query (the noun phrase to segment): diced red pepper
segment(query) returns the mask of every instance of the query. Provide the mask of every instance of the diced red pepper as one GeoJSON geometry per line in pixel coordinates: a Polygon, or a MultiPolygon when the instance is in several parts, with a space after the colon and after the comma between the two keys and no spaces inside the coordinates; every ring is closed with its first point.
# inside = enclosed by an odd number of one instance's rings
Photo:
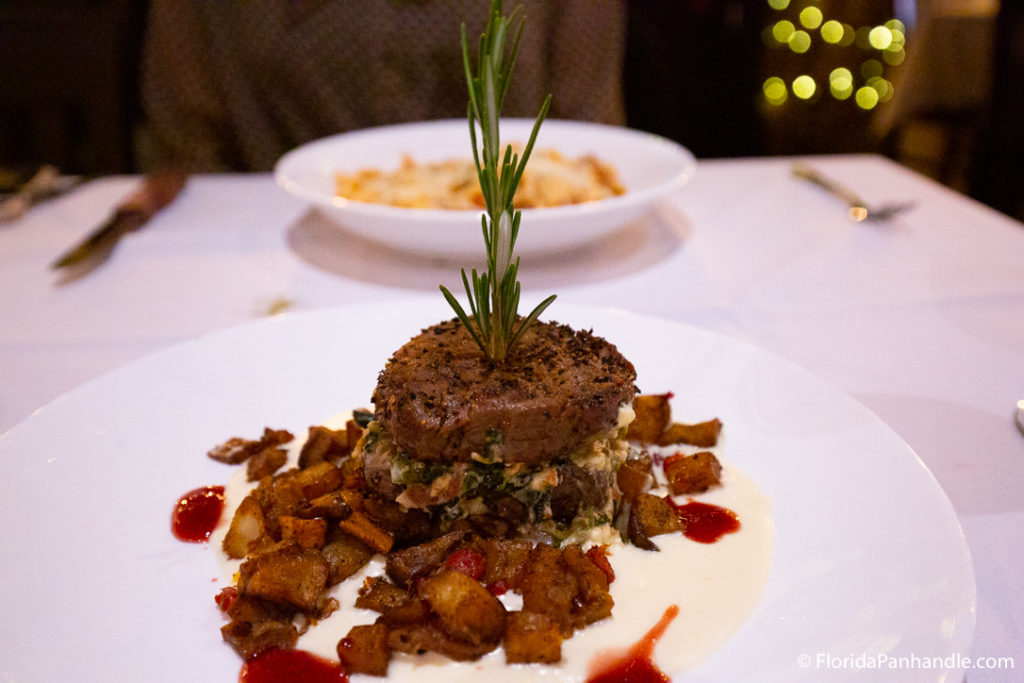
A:
{"type": "Polygon", "coordinates": [[[216,594],[214,600],[220,610],[226,613],[234,602],[239,596],[237,588],[233,586],[229,586],[224,588],[216,594]]]}
{"type": "Polygon", "coordinates": [[[479,581],[484,575],[486,561],[482,554],[469,548],[463,548],[452,553],[446,562],[446,567],[453,570],[461,572],[479,581]]]}
{"type": "Polygon", "coordinates": [[[608,559],[606,545],[596,545],[586,551],[586,555],[606,576],[609,583],[613,582],[615,578],[615,574],[608,559]]]}

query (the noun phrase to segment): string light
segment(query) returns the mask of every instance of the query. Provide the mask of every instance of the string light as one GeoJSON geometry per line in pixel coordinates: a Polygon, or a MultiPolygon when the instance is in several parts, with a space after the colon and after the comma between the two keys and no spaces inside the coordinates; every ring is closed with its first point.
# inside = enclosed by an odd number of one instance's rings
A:
{"type": "Polygon", "coordinates": [[[891,30],[884,26],[876,26],[869,31],[868,36],[868,42],[875,50],[885,50],[893,43],[893,35],[891,30]]]}
{"type": "Polygon", "coordinates": [[[824,41],[830,44],[837,44],[843,39],[844,31],[843,25],[839,21],[832,19],[823,23],[820,30],[821,35],[824,41]]]}
{"type": "Polygon", "coordinates": [[[772,35],[778,43],[785,44],[787,43],[796,30],[794,24],[787,20],[783,20],[776,22],[772,28],[772,35]]]}
{"type": "Polygon", "coordinates": [[[841,100],[848,99],[853,93],[853,75],[850,70],[844,67],[838,67],[831,72],[829,76],[830,94],[835,98],[841,100]]]}
{"type": "Polygon", "coordinates": [[[812,30],[817,29],[822,23],[823,19],[823,15],[820,9],[816,6],[810,5],[799,12],[799,21],[803,27],[812,30]]]}
{"type": "Polygon", "coordinates": [[[798,98],[806,100],[812,98],[818,88],[815,81],[811,76],[804,74],[795,78],[792,84],[792,91],[798,98]]]}
{"type": "Polygon", "coordinates": [[[807,52],[811,46],[811,39],[810,34],[802,30],[797,30],[792,33],[787,42],[789,47],[794,53],[801,54],[807,52]]]}
{"type": "Polygon", "coordinates": [[[826,79],[823,74],[802,73],[788,80],[781,74],[767,78],[762,85],[763,95],[768,105],[779,106],[787,102],[790,95],[803,102],[815,102],[821,92],[826,92],[836,101],[849,101],[861,110],[870,110],[894,97],[894,86],[885,71],[902,64],[906,57],[906,25],[896,18],[869,25],[854,26],[841,20],[840,12],[831,2],[823,9],[819,0],[765,0],[775,15],[765,26],[761,35],[765,45],[772,49],[785,49],[796,54],[810,53],[831,62],[832,67],[826,79]],[[846,62],[846,66],[835,66],[837,61],[846,62]]]}
{"type": "Polygon", "coordinates": [[[862,86],[856,90],[855,97],[856,104],[861,108],[867,110],[873,109],[878,104],[879,98],[878,93],[874,88],[867,86],[862,86]]]}
{"type": "Polygon", "coordinates": [[[762,86],[763,92],[768,103],[777,106],[783,104],[788,98],[788,90],[785,81],[778,77],[768,77],[762,86]]]}

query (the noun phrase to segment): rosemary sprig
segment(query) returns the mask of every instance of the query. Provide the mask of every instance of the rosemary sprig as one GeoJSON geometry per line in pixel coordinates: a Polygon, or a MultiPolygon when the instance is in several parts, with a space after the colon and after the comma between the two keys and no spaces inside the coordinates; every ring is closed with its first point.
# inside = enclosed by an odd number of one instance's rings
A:
{"type": "Polygon", "coordinates": [[[480,39],[476,75],[472,70],[465,25],[461,27],[461,43],[469,97],[467,116],[474,159],[486,209],[481,222],[487,257],[487,271],[481,275],[473,268],[470,278],[462,268],[462,278],[470,306],[469,315],[446,287],[440,287],[442,293],[470,334],[486,355],[493,360],[502,361],[525,331],[554,300],[556,295],[549,296],[521,320],[517,313],[521,288],[517,278],[519,260],[513,253],[522,215],[513,205],[514,196],[532,150],[541,124],[550,108],[550,94],[544,101],[521,157],[508,145],[502,154],[500,148],[499,123],[503,100],[508,88],[523,29],[522,6],[516,7],[508,18],[502,15],[501,0],[492,0],[490,14],[485,31],[480,39]]]}

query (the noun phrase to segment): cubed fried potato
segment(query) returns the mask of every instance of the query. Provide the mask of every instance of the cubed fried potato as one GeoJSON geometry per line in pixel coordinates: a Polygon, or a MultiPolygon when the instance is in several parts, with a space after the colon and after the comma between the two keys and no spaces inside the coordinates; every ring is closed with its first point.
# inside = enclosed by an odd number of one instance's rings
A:
{"type": "Polygon", "coordinates": [[[347,518],[338,522],[338,526],[346,533],[358,539],[377,552],[387,554],[390,550],[394,542],[393,537],[375,524],[362,512],[353,510],[347,518]]]}
{"type": "Polygon", "coordinates": [[[538,543],[531,551],[526,570],[523,575],[520,589],[523,599],[522,610],[547,615],[558,627],[563,636],[568,637],[572,634],[573,628],[572,612],[573,602],[578,590],[578,584],[575,575],[568,571],[560,551],[544,543],[538,543]]]}
{"type": "Polygon", "coordinates": [[[254,453],[259,442],[245,439],[240,437],[233,437],[216,446],[207,453],[207,456],[214,460],[227,464],[235,465],[240,464],[249,458],[254,453]]]}
{"type": "Polygon", "coordinates": [[[230,602],[225,611],[228,617],[234,621],[253,623],[265,621],[291,621],[295,613],[294,607],[276,604],[256,597],[243,595],[237,595],[230,602]]]}
{"type": "Polygon", "coordinates": [[[660,436],[670,422],[671,412],[669,400],[672,394],[647,394],[636,396],[633,402],[633,408],[636,416],[633,422],[628,426],[627,438],[631,440],[640,441],[648,443],[657,443],[660,436]]]}
{"type": "Polygon", "coordinates": [[[437,652],[454,661],[473,661],[494,650],[500,644],[498,641],[475,644],[450,636],[435,624],[429,622],[405,625],[389,626],[388,643],[392,650],[412,654],[421,654],[428,651],[437,652]]]}
{"type": "Polygon", "coordinates": [[[343,481],[343,476],[339,468],[329,462],[322,462],[301,470],[297,470],[294,474],[295,483],[301,488],[303,495],[308,501],[340,488],[343,481]]]}
{"type": "Polygon", "coordinates": [[[320,594],[326,586],[329,570],[327,562],[319,551],[312,549],[303,549],[294,544],[288,544],[246,560],[241,567],[238,585],[241,594],[291,606],[307,612],[315,611],[320,594]]]}
{"type": "Polygon", "coordinates": [[[617,484],[625,500],[632,502],[639,494],[648,490],[654,483],[653,477],[650,473],[652,464],[650,456],[645,454],[645,457],[627,459],[619,468],[617,472],[617,484]]]}
{"type": "Polygon", "coordinates": [[[286,515],[279,518],[279,522],[283,541],[293,541],[302,548],[319,548],[324,546],[327,528],[327,520],[320,518],[307,519],[286,515]]]}
{"type": "Polygon", "coordinates": [[[675,512],[666,500],[657,496],[647,493],[642,493],[633,502],[628,520],[627,531],[630,540],[635,546],[648,550],[658,550],[658,546],[649,539],[652,536],[681,530],[681,524],[675,512]]]}
{"type": "Polygon", "coordinates": [[[641,494],[634,503],[632,510],[632,514],[638,517],[645,535],[652,536],[679,531],[681,527],[679,520],[675,512],[664,498],[650,494],[641,494]]]}
{"type": "Polygon", "coordinates": [[[271,649],[290,649],[294,647],[298,638],[298,633],[296,628],[290,620],[277,621],[273,619],[255,622],[239,621],[232,621],[221,627],[222,638],[245,660],[251,659],[261,652],[271,649]]]}
{"type": "Polygon", "coordinates": [[[347,455],[351,450],[348,445],[347,434],[345,430],[334,430],[318,425],[309,427],[307,439],[300,452],[298,460],[298,468],[305,469],[323,462],[331,462],[336,461],[347,455]]]}
{"type": "Polygon", "coordinates": [[[382,677],[386,676],[391,656],[391,649],[388,643],[388,627],[381,623],[358,625],[353,627],[344,638],[339,641],[336,647],[339,660],[342,668],[346,674],[354,674],[358,673],[382,677]]]}
{"type": "Polygon", "coordinates": [[[653,459],[650,453],[645,450],[637,454],[632,455],[622,464],[627,464],[633,469],[646,474],[651,474],[653,469],[653,459]]]}
{"type": "Polygon", "coordinates": [[[383,577],[367,577],[360,589],[354,605],[359,608],[372,610],[383,614],[389,610],[409,602],[410,598],[407,592],[389,581],[383,577]]]}
{"type": "Polygon", "coordinates": [[[484,556],[485,562],[484,573],[481,581],[488,586],[502,585],[509,590],[517,590],[521,584],[523,574],[534,543],[525,539],[484,539],[474,543],[473,547],[484,556]]]}
{"type": "Polygon", "coordinates": [[[292,472],[286,472],[275,476],[264,478],[254,493],[264,513],[267,533],[276,539],[280,540],[280,528],[278,522],[279,517],[286,515],[297,515],[302,507],[306,505],[307,501],[292,472]]]}
{"type": "Polygon", "coordinates": [[[573,602],[572,614],[574,626],[580,628],[611,616],[614,601],[609,592],[609,583],[606,573],[586,554],[577,546],[573,545],[563,549],[563,559],[570,572],[577,577],[578,590],[573,602]]]}
{"type": "Polygon", "coordinates": [[[328,585],[334,585],[343,581],[356,572],[372,559],[374,551],[361,541],[346,534],[341,534],[322,547],[321,552],[328,564],[329,570],[328,585]]]}
{"type": "Polygon", "coordinates": [[[506,628],[504,636],[504,646],[506,663],[539,663],[552,664],[561,661],[561,645],[563,638],[557,625],[546,615],[532,612],[515,611],[507,613],[506,628]]]}
{"type": "Polygon", "coordinates": [[[722,427],[722,422],[717,418],[707,421],[694,424],[685,424],[674,422],[668,426],[658,439],[658,445],[673,445],[682,443],[704,448],[710,448],[716,446],[722,427]]]}
{"type": "Polygon", "coordinates": [[[678,495],[703,492],[709,488],[720,483],[721,475],[721,465],[715,455],[709,451],[702,451],[691,455],[679,454],[671,456],[665,460],[663,466],[669,487],[673,494],[678,495]]]}
{"type": "Polygon", "coordinates": [[[362,461],[352,457],[346,457],[339,464],[343,479],[342,482],[342,488],[352,490],[366,490],[367,486],[363,469],[362,461]]]}
{"type": "Polygon", "coordinates": [[[452,531],[431,541],[393,552],[389,554],[386,560],[386,574],[398,585],[407,588],[411,587],[416,579],[431,573],[442,565],[454,549],[462,542],[466,534],[460,531],[452,531]]]}
{"type": "Polygon", "coordinates": [[[432,618],[432,612],[429,604],[426,600],[418,598],[412,598],[385,611],[379,619],[383,623],[393,629],[404,626],[419,625],[427,624],[432,618]]]}
{"type": "Polygon", "coordinates": [[[505,609],[501,602],[476,580],[459,571],[446,570],[425,580],[419,587],[419,595],[428,602],[432,610],[437,616],[441,629],[452,637],[475,645],[500,642],[505,629],[505,609]]]}
{"type": "Polygon", "coordinates": [[[311,615],[314,619],[319,620],[325,619],[340,608],[340,604],[336,598],[330,596],[326,593],[321,593],[315,610],[311,615]]]}
{"type": "Polygon", "coordinates": [[[292,440],[294,436],[286,430],[276,430],[265,428],[263,434],[259,440],[250,440],[237,437],[232,438],[210,450],[207,455],[212,459],[228,464],[239,464],[245,461],[255,454],[266,448],[279,446],[292,440]]]}
{"type": "Polygon", "coordinates": [[[321,517],[333,519],[342,519],[350,515],[351,509],[345,501],[341,491],[334,491],[318,497],[308,502],[308,505],[302,507],[301,512],[301,516],[308,518],[317,517],[321,517]]]}
{"type": "Polygon", "coordinates": [[[286,463],[287,459],[287,451],[283,449],[275,447],[269,447],[261,450],[250,457],[246,465],[247,473],[247,480],[251,482],[258,481],[264,477],[271,475],[286,463]]]}
{"type": "Polygon", "coordinates": [[[223,551],[232,559],[243,559],[265,534],[265,524],[263,510],[252,493],[243,499],[236,510],[222,544],[223,551]]]}
{"type": "Polygon", "coordinates": [[[357,424],[355,420],[351,419],[346,422],[345,432],[346,438],[346,444],[349,450],[354,450],[359,440],[363,434],[363,429],[357,424]]]}

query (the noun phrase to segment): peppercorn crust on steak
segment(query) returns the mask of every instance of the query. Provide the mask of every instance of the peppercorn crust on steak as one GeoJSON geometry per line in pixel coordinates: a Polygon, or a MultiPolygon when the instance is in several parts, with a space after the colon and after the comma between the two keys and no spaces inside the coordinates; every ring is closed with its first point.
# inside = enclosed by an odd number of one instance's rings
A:
{"type": "Polygon", "coordinates": [[[634,367],[609,341],[555,322],[537,322],[528,328],[504,362],[488,360],[462,324],[455,318],[426,329],[396,352],[380,374],[372,399],[375,415],[358,449],[370,488],[408,507],[430,509],[442,522],[463,519],[499,518],[522,536],[559,542],[584,540],[595,527],[611,524],[619,497],[614,475],[629,451],[623,432],[633,416],[631,405],[636,392],[634,367]]]}

